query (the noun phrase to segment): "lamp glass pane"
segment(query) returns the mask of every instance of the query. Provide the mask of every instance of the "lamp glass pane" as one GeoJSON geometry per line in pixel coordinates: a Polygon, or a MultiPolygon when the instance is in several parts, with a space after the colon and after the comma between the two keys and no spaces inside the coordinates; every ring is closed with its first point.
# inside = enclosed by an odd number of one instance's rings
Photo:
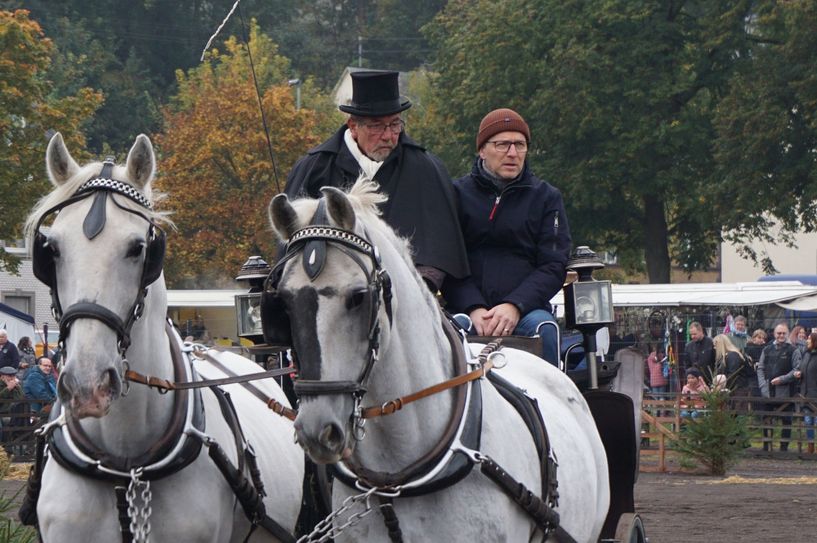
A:
{"type": "Polygon", "coordinates": [[[236,305],[238,332],[238,336],[255,335],[262,335],[262,329],[260,311],[260,305],[261,293],[251,293],[253,294],[235,295],[236,305]]]}
{"type": "Polygon", "coordinates": [[[590,282],[574,283],[574,294],[575,320],[577,325],[605,323],[612,322],[612,318],[613,312],[611,300],[611,287],[609,282],[605,281],[588,281],[590,282]]]}

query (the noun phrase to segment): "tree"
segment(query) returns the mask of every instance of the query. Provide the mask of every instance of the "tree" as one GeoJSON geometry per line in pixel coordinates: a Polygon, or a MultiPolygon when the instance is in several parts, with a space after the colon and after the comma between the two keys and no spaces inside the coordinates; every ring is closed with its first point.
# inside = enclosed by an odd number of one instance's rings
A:
{"type": "MultiPolygon", "coordinates": [[[[499,4],[482,0],[455,0],[425,29],[437,50],[435,89],[447,121],[439,125],[452,128],[438,136],[444,159],[470,148],[480,117],[492,108],[505,106],[515,108],[530,122],[534,140],[528,159],[535,171],[564,190],[575,241],[602,249],[615,250],[625,264],[636,269],[645,265],[650,282],[669,282],[672,260],[690,271],[708,266],[716,255],[724,226],[738,223],[745,210],[733,205],[734,198],[723,198],[730,163],[714,153],[726,133],[716,125],[718,116],[731,108],[726,97],[740,73],[757,73],[758,47],[755,17],[773,2],[684,2],[633,0],[511,0],[499,4]],[[482,15],[490,8],[492,17],[482,15]]],[[[759,201],[749,211],[754,214],[775,208],[770,201],[759,201]]],[[[745,134],[736,134],[727,147],[735,150],[745,143],[745,134]]],[[[748,198],[764,187],[741,180],[748,198]]],[[[451,169],[458,172],[469,166],[460,159],[451,169]]],[[[740,238],[752,233],[736,228],[730,235],[740,238]]],[[[788,39],[787,31],[777,28],[781,40],[788,39]]],[[[771,55],[784,66],[781,55],[771,55]]]]}
{"type": "MultiPolygon", "coordinates": [[[[27,10],[0,11],[0,142],[0,217],[0,240],[13,240],[21,237],[21,227],[28,211],[37,197],[41,196],[50,188],[43,169],[48,132],[55,130],[62,132],[67,142],[74,148],[84,149],[86,143],[80,127],[102,103],[102,95],[86,87],[78,88],[75,93],[60,98],[49,95],[48,71],[53,44],[43,34],[37,22],[30,19],[27,10]]],[[[19,260],[5,251],[0,251],[0,268],[17,273],[19,260]]]]}
{"type": "Polygon", "coordinates": [[[335,126],[330,117],[316,109],[329,110],[328,100],[315,91],[313,83],[307,81],[302,91],[304,107],[296,111],[292,90],[287,86],[288,60],[277,54],[277,47],[253,25],[248,42],[262,92],[263,109],[270,129],[276,169],[271,164],[246,50],[235,38],[227,39],[224,52],[212,49],[203,65],[178,74],[179,93],[165,110],[165,132],[156,137],[160,154],[158,187],[169,194],[162,207],[171,212],[179,233],[169,237],[165,271],[171,285],[178,287],[213,287],[220,284],[234,286],[233,278],[249,255],[263,255],[269,262],[276,252],[276,244],[268,224],[266,208],[270,200],[283,186],[285,175],[297,159],[320,141],[326,130],[335,126]]]}
{"type": "Polygon", "coordinates": [[[817,159],[817,35],[813,30],[817,22],[817,6],[812,2],[761,2],[751,24],[751,38],[756,44],[751,55],[742,62],[714,119],[718,136],[715,151],[719,177],[724,180],[718,187],[718,199],[722,204],[716,211],[724,220],[724,238],[737,243],[746,257],[761,262],[766,273],[775,273],[774,265],[767,254],[757,254],[743,241],[754,238],[773,243],[791,243],[792,232],[817,230],[817,170],[815,166],[817,159]],[[772,222],[782,226],[776,239],[770,234],[772,222]]]}

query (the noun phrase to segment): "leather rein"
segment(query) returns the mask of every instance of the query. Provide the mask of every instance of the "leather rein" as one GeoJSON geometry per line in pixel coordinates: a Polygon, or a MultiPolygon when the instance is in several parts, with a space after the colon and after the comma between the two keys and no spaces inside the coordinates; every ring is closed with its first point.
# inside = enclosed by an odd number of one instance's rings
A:
{"type": "MultiPolygon", "coordinates": [[[[407,395],[387,401],[381,405],[362,408],[361,413],[361,418],[368,419],[390,415],[400,410],[406,405],[441,392],[463,385],[485,376],[494,366],[493,362],[484,355],[480,355],[482,363],[479,368],[407,395]]],[[[148,376],[132,370],[126,371],[125,376],[128,381],[154,388],[163,394],[169,391],[185,390],[199,388],[246,382],[295,374],[297,370],[293,365],[263,372],[241,375],[233,375],[225,378],[187,382],[177,382],[153,376],[148,376]]],[[[269,409],[293,421],[297,415],[297,410],[290,409],[271,397],[265,400],[269,409]]],[[[491,349],[486,348],[487,353],[499,349],[502,340],[489,344],[491,349]]]]}

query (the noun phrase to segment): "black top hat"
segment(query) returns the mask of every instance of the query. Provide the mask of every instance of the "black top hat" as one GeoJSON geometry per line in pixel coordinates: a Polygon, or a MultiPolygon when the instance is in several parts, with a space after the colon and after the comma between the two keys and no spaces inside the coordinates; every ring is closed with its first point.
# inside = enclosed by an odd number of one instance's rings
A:
{"type": "Polygon", "coordinates": [[[411,107],[411,101],[399,96],[398,71],[362,71],[351,73],[353,88],[351,105],[340,105],[339,109],[344,112],[360,116],[375,117],[391,115],[405,110],[411,107]]]}

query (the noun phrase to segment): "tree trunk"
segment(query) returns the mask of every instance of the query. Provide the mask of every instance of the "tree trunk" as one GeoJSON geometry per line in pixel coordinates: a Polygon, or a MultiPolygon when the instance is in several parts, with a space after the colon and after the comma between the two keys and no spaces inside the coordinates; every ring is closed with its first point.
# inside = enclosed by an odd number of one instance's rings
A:
{"type": "Polygon", "coordinates": [[[665,202],[660,198],[654,195],[644,195],[644,213],[644,237],[645,241],[644,250],[648,279],[649,283],[670,283],[670,276],[671,264],[668,247],[668,229],[664,210],[665,202]]]}

